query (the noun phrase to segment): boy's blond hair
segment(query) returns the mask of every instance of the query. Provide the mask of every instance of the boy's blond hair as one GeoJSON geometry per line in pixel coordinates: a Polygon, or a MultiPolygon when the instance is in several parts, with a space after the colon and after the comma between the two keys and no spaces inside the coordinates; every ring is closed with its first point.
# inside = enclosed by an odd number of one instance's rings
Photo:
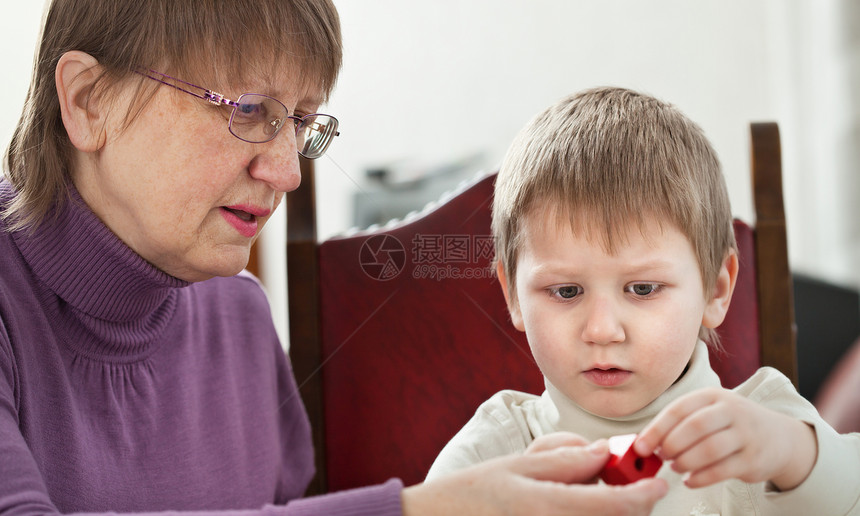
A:
{"type": "MultiPolygon", "coordinates": [[[[563,99],[535,117],[521,130],[509,148],[496,180],[492,225],[497,257],[504,267],[511,303],[516,303],[515,283],[518,253],[521,248],[526,217],[535,209],[548,209],[563,221],[568,220],[575,234],[597,239],[609,253],[613,252],[632,223],[643,227],[648,217],[675,224],[691,243],[699,264],[705,293],[712,293],[720,269],[729,251],[736,248],[729,199],[717,156],[700,128],[673,106],[652,97],[626,89],[606,87],[587,90],[563,99]]],[[[715,331],[703,328],[699,336],[714,345],[717,341],[715,331]]]]}

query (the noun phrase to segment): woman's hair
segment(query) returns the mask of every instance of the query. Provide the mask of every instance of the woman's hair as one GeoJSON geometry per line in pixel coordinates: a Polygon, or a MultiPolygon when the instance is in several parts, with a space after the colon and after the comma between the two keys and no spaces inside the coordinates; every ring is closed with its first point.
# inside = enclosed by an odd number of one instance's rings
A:
{"type": "Polygon", "coordinates": [[[53,0],[47,8],[30,87],[22,114],[6,154],[6,176],[17,192],[16,198],[1,214],[11,228],[17,229],[40,224],[55,202],[62,202],[67,195],[71,154],[71,145],[62,122],[55,82],[55,72],[59,58],[70,50],[82,51],[97,59],[103,71],[96,84],[97,92],[110,94],[111,89],[122,81],[136,81],[139,101],[125,115],[125,124],[129,123],[151,97],[158,85],[133,72],[135,68],[153,69],[194,83],[221,87],[241,85],[244,78],[269,76],[285,68],[301,75],[299,85],[318,85],[328,98],[341,68],[342,48],[339,18],[331,0],[53,0]]]}
{"type": "MultiPolygon", "coordinates": [[[[502,260],[512,304],[516,302],[515,283],[518,253],[525,238],[526,218],[538,208],[555,215],[562,224],[569,223],[573,232],[601,243],[611,254],[630,227],[641,227],[649,220],[674,224],[690,241],[698,262],[705,292],[711,293],[728,252],[736,247],[729,199],[717,156],[700,128],[673,106],[649,96],[621,88],[596,88],[563,99],[532,119],[515,138],[504,159],[496,181],[492,224],[497,260],[502,260]]],[[[703,328],[699,336],[716,345],[716,333],[703,328]]]]}

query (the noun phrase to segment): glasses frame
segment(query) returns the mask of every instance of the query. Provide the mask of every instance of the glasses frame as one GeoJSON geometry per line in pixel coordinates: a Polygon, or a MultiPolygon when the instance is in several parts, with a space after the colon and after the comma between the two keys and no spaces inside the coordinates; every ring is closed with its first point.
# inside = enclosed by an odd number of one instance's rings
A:
{"type": "Polygon", "coordinates": [[[218,106],[231,108],[231,112],[228,124],[228,130],[234,137],[249,143],[265,143],[271,141],[279,134],[287,119],[292,120],[295,126],[295,135],[298,136],[301,130],[306,127],[310,127],[311,123],[318,117],[326,117],[332,121],[334,125],[333,132],[326,139],[320,151],[308,155],[298,149],[298,153],[308,159],[317,159],[323,155],[335,137],[341,135],[337,129],[339,122],[334,116],[322,113],[311,113],[301,117],[289,115],[289,111],[284,104],[277,99],[268,95],[256,93],[244,93],[239,95],[235,101],[228,98],[221,94],[214,91],[168,75],[150,69],[146,70],[139,69],[133,71],[138,74],[218,106]],[[240,100],[247,95],[252,95],[264,97],[273,101],[282,107],[287,115],[284,120],[272,120],[278,122],[271,134],[262,140],[250,140],[238,135],[233,129],[233,120],[237,108],[241,106],[240,100]],[[174,84],[149,74],[154,74],[202,91],[202,93],[196,93],[174,84]]]}

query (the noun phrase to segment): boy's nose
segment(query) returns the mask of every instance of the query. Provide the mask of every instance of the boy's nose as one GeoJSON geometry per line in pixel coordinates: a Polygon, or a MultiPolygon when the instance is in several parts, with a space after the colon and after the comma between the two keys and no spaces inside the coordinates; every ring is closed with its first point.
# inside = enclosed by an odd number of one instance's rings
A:
{"type": "Polygon", "coordinates": [[[625,338],[625,334],[623,328],[617,309],[611,301],[607,299],[593,299],[587,306],[587,315],[582,332],[582,338],[584,342],[592,344],[600,344],[602,345],[623,342],[625,338]]]}

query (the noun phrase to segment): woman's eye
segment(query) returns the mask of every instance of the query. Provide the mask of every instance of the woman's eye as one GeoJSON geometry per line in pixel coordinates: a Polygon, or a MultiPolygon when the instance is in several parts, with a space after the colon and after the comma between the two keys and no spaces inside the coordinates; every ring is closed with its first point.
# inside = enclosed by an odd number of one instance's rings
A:
{"type": "Polygon", "coordinates": [[[658,291],[660,287],[658,284],[648,283],[639,283],[628,286],[628,291],[637,296],[645,297],[654,293],[658,291]]]}
{"type": "Polygon", "coordinates": [[[582,293],[581,287],[572,285],[567,285],[565,286],[550,288],[550,292],[552,296],[564,299],[571,299],[582,293]]]}
{"type": "Polygon", "coordinates": [[[247,118],[260,119],[264,118],[265,112],[265,108],[263,104],[259,103],[245,103],[237,105],[235,112],[243,118],[247,118]]]}

